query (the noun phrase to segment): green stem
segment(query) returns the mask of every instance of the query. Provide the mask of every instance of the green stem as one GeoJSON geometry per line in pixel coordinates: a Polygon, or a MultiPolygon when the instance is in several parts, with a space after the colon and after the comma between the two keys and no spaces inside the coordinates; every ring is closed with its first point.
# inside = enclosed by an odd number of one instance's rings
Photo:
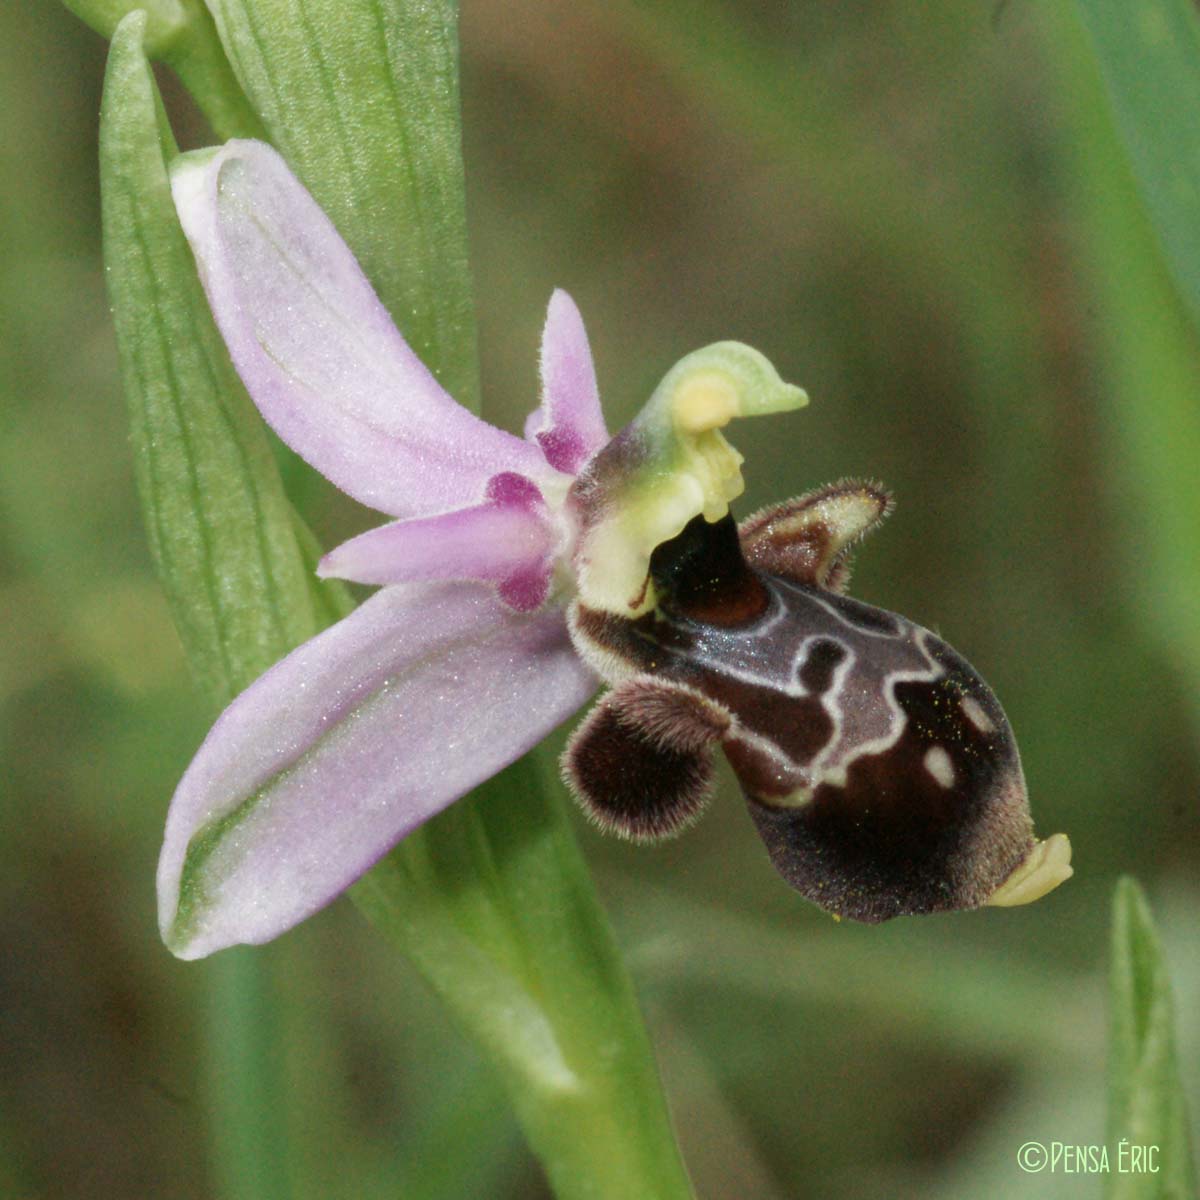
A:
{"type": "Polygon", "coordinates": [[[219,141],[235,138],[268,138],[266,129],[237,80],[222,47],[212,18],[207,8],[200,4],[188,25],[186,34],[164,52],[163,58],[172,68],[199,105],[219,141]]]}
{"type": "Polygon", "coordinates": [[[472,800],[462,802],[403,845],[355,887],[353,898],[375,923],[409,955],[464,1028],[482,1046],[498,1071],[529,1139],[561,1200],[637,1197],[641,1200],[685,1200],[693,1194],[675,1144],[650,1047],[631,985],[560,801],[551,793],[536,765],[527,758],[481,788],[472,800]]]}
{"type": "Polygon", "coordinates": [[[218,1193],[224,1200],[284,1200],[292,1194],[286,1129],[281,1041],[278,1030],[278,1003],[269,954],[238,948],[217,957],[205,966],[209,984],[205,1065],[213,1167],[218,1193]]]}
{"type": "Polygon", "coordinates": [[[266,129],[236,78],[222,46],[211,14],[203,0],[63,0],[65,6],[104,37],[113,38],[121,21],[138,10],[144,13],[143,49],[150,58],[165,62],[175,71],[207,119],[219,141],[237,137],[266,138],[266,129]]]}

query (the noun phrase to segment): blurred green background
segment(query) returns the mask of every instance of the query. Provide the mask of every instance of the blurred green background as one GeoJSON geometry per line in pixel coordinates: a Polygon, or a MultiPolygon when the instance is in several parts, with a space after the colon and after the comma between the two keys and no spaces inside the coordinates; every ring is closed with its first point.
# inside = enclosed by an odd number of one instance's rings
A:
{"type": "MultiPolygon", "coordinates": [[[[1153,899],[1175,978],[1185,1079],[1195,1107],[1200,1085],[1200,738],[1200,596],[1185,576],[1200,565],[1200,349],[1133,188],[1094,68],[1068,7],[1015,0],[822,3],[467,0],[462,27],[468,199],[488,417],[513,429],[536,400],[536,342],[551,287],[571,290],[587,319],[611,428],[629,419],[667,366],[702,343],[733,336],[756,345],[814,398],[806,412],[737,428],[749,485],[740,513],[845,474],[880,477],[897,491],[898,513],[861,554],[852,591],[938,629],[992,681],[1020,738],[1038,831],[1071,833],[1077,877],[1036,906],[862,927],[834,924],[774,876],[730,779],[699,828],[659,850],[636,849],[579,829],[627,952],[653,1033],[686,1158],[703,1198],[1098,1196],[1096,1176],[1020,1173],[1015,1152],[1024,1141],[1103,1142],[1107,925],[1116,875],[1135,872],[1153,899]]],[[[175,962],[155,933],[153,876],[166,801],[211,717],[191,687],[142,539],[100,260],[95,132],[105,44],[64,10],[44,0],[0,8],[0,613],[0,1197],[220,1197],[210,1099],[222,1085],[224,1012],[201,964],[175,962]]],[[[536,1197],[549,1195],[494,1082],[424,989],[345,901],[260,952],[273,966],[277,1044],[291,1088],[281,1111],[297,1197],[536,1197]]],[[[327,546],[373,520],[290,463],[290,491],[327,546]]],[[[200,119],[163,77],[182,143],[206,142],[200,119]]]]}

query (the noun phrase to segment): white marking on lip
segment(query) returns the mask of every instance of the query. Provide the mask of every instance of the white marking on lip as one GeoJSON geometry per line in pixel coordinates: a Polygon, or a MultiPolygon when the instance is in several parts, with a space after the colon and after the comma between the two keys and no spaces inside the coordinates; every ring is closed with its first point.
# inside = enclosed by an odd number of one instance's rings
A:
{"type": "Polygon", "coordinates": [[[925,769],[942,788],[949,789],[954,786],[955,778],[954,766],[947,751],[941,745],[936,745],[929,748],[924,757],[923,764],[925,769]]]}
{"type": "MultiPolygon", "coordinates": [[[[910,640],[926,667],[891,671],[881,681],[883,698],[888,711],[887,731],[849,747],[845,745],[845,695],[860,660],[851,640],[827,631],[805,635],[792,651],[792,668],[787,679],[762,674],[752,663],[734,667],[711,647],[699,644],[681,652],[680,657],[729,678],[791,698],[800,698],[809,694],[798,678],[797,664],[805,659],[811,642],[828,639],[841,644],[848,653],[835,668],[831,686],[819,699],[833,723],[831,735],[806,766],[795,761],[768,737],[754,733],[739,722],[725,735],[809,775],[812,790],[826,783],[839,788],[847,787],[849,769],[858,759],[886,753],[899,742],[909,721],[894,694],[897,684],[911,682],[932,682],[945,675],[945,668],[933,658],[927,645],[928,631],[893,613],[899,632],[885,633],[860,627],[845,619],[828,601],[783,579],[770,579],[767,591],[789,590],[823,610],[855,636],[890,641],[910,640]]],[[[771,627],[778,622],[783,605],[777,594],[771,609],[763,618],[771,627]]],[[[671,622],[678,628],[696,628],[687,620],[671,622]]],[[[757,624],[751,633],[757,637],[763,627],[757,624]]]]}
{"type": "Polygon", "coordinates": [[[734,715],[733,720],[722,740],[738,742],[770,759],[782,767],[787,772],[794,773],[800,770],[800,766],[771,739],[748,728],[734,715]]]}
{"type": "Polygon", "coordinates": [[[704,650],[692,652],[691,657],[693,661],[726,677],[776,692],[786,697],[798,699],[812,694],[799,680],[799,673],[808,656],[812,643],[820,641],[833,641],[846,650],[846,655],[835,668],[832,684],[826,695],[840,686],[840,678],[854,661],[854,652],[836,635],[820,633],[807,635],[793,654],[792,666],[786,679],[775,678],[746,667],[734,666],[704,650]]]}
{"type": "MultiPolygon", "coordinates": [[[[846,681],[857,661],[857,653],[838,638],[829,638],[839,643],[847,653],[835,667],[830,686],[821,697],[820,701],[831,719],[833,727],[829,738],[813,760],[810,769],[816,771],[834,754],[841,745],[843,737],[844,717],[841,698],[846,681]]],[[[807,639],[804,646],[806,660],[809,642],[817,639],[807,639]]],[[[797,666],[795,673],[800,674],[797,666]]]]}
{"type": "Polygon", "coordinates": [[[960,701],[960,708],[969,721],[982,733],[986,734],[994,732],[996,728],[995,724],[976,699],[970,696],[963,696],[960,701]]]}
{"type": "Polygon", "coordinates": [[[785,578],[776,581],[792,592],[798,593],[827,612],[832,618],[855,634],[884,640],[905,641],[908,628],[911,624],[907,619],[893,613],[886,614],[896,620],[898,628],[894,631],[879,630],[855,623],[825,598],[810,590],[801,588],[785,578]]]}
{"type": "Polygon", "coordinates": [[[779,797],[765,797],[759,798],[759,802],[769,807],[780,809],[797,809],[805,807],[811,803],[813,796],[813,788],[808,786],[799,786],[785,796],[779,797]]]}
{"type": "Polygon", "coordinates": [[[850,748],[831,746],[818,757],[814,766],[824,768],[820,782],[845,788],[850,766],[862,757],[884,754],[898,743],[908,723],[908,717],[901,708],[895,694],[896,685],[903,682],[933,682],[944,675],[944,669],[932,657],[926,644],[928,631],[913,625],[913,643],[927,662],[928,670],[893,671],[884,678],[883,694],[890,713],[889,732],[850,748]],[[841,751],[840,758],[834,751],[841,751]]]}

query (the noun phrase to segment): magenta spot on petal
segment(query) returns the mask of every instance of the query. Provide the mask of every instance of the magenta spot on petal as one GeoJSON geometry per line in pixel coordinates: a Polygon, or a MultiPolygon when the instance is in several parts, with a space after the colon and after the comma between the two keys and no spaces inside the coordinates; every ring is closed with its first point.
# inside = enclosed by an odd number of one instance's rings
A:
{"type": "Polygon", "coordinates": [[[488,482],[486,489],[486,498],[499,504],[533,508],[544,503],[541,492],[535,484],[525,476],[514,472],[502,472],[492,477],[488,482]]]}
{"type": "Polygon", "coordinates": [[[498,594],[504,602],[517,611],[530,612],[540,607],[548,594],[551,571],[541,568],[535,568],[511,576],[500,583],[497,588],[498,594]]]}
{"type": "Polygon", "coordinates": [[[536,439],[548,464],[555,469],[571,474],[577,473],[587,456],[587,450],[581,438],[571,430],[559,426],[536,434],[536,439]]]}

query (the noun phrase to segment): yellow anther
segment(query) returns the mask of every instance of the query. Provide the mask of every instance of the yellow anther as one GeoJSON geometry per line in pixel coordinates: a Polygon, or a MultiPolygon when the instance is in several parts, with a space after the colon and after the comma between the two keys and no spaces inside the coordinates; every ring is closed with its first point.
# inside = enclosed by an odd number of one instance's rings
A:
{"type": "Polygon", "coordinates": [[[688,355],[669,371],[633,423],[598,454],[576,487],[585,504],[576,562],[579,596],[589,607],[633,618],[657,603],[647,574],[653,549],[679,534],[689,521],[700,514],[711,523],[721,520],[745,486],[740,469],[742,458],[719,431],[734,418],[798,409],[808,402],[802,389],[784,383],[769,362],[758,352],[740,343],[723,341],[688,355]]]}
{"type": "Polygon", "coordinates": [[[696,373],[682,382],[674,398],[674,417],[677,428],[683,433],[698,434],[725,426],[739,411],[739,397],[736,385],[726,374],[710,371],[696,373]]]}

